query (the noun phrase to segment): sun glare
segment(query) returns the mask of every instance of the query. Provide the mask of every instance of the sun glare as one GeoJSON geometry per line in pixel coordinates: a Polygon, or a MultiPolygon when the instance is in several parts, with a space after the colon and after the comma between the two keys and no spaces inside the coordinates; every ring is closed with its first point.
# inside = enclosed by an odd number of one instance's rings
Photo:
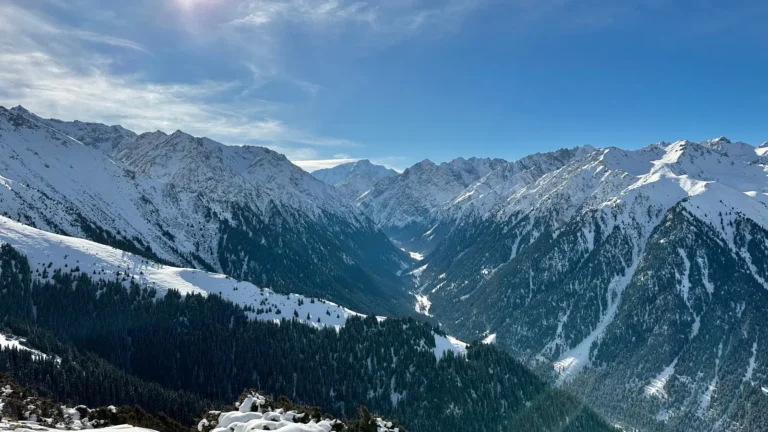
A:
{"type": "Polygon", "coordinates": [[[181,9],[187,11],[192,10],[199,6],[213,3],[216,0],[170,0],[181,9]]]}

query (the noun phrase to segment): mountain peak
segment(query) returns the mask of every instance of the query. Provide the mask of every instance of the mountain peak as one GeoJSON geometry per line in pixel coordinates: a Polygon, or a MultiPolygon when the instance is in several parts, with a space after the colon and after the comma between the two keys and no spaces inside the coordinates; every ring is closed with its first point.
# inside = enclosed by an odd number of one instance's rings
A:
{"type": "Polygon", "coordinates": [[[22,106],[20,105],[18,105],[10,109],[10,111],[16,113],[24,115],[28,115],[32,114],[31,112],[22,106]]]}
{"type": "Polygon", "coordinates": [[[167,138],[168,136],[166,133],[160,130],[157,130],[153,132],[145,132],[137,136],[138,140],[157,139],[163,138],[167,138]]]}
{"type": "Polygon", "coordinates": [[[413,167],[423,168],[432,167],[436,166],[436,164],[429,159],[423,159],[423,160],[414,165],[413,167]]]}
{"type": "Polygon", "coordinates": [[[350,200],[355,200],[363,194],[368,191],[378,182],[386,178],[396,176],[398,173],[381,165],[374,164],[369,159],[362,159],[360,160],[338,165],[332,168],[317,170],[312,173],[314,177],[334,187],[344,197],[350,200]]]}
{"type": "Polygon", "coordinates": [[[170,136],[172,138],[182,138],[195,139],[195,137],[179,129],[175,130],[170,136]]]}

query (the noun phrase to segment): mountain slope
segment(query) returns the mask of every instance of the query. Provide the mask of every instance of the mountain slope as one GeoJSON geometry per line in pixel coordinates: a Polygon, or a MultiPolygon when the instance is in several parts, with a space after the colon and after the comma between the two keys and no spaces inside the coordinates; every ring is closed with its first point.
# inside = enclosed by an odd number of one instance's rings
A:
{"type": "Polygon", "coordinates": [[[342,164],[332,168],[322,169],[312,172],[313,176],[326,183],[335,187],[344,198],[353,201],[371,189],[376,182],[385,178],[399,175],[396,171],[392,170],[380,165],[373,164],[368,160],[359,160],[359,161],[342,164]]]}
{"type": "Polygon", "coordinates": [[[591,153],[593,148],[587,146],[531,155],[514,162],[508,162],[501,159],[459,159],[437,165],[427,159],[405,170],[401,175],[381,180],[366,194],[357,199],[358,207],[365,212],[396,241],[410,250],[426,253],[432,251],[442,238],[464,219],[484,215],[501,205],[515,192],[532,183],[545,174],[560,168],[573,159],[591,153]]]}
{"type": "Polygon", "coordinates": [[[178,131],[170,135],[159,132],[136,135],[121,128],[89,123],[71,123],[40,119],[20,107],[10,111],[0,107],[0,212],[17,220],[53,232],[94,240],[159,261],[224,273],[281,291],[327,297],[365,312],[397,314],[405,310],[407,284],[395,275],[409,259],[364,215],[338,196],[334,190],[272,151],[257,147],[228,147],[205,138],[195,138],[178,131]]]}
{"type": "Polygon", "coordinates": [[[296,294],[280,294],[268,289],[260,288],[250,283],[236,280],[222,274],[215,274],[199,270],[174,267],[157,263],[127,252],[83,239],[68,237],[42,231],[0,216],[0,245],[8,245],[27,256],[33,278],[44,281],[54,278],[54,269],[61,269],[72,274],[84,274],[95,280],[118,281],[126,285],[134,283],[142,287],[156,290],[162,297],[171,289],[185,295],[195,294],[204,296],[215,294],[236,304],[250,309],[249,315],[255,319],[271,321],[298,317],[308,325],[321,328],[326,326],[337,327],[343,326],[347,318],[361,314],[321,299],[315,300],[296,294]]]}
{"type": "Polygon", "coordinates": [[[738,413],[745,408],[743,394],[765,385],[767,351],[754,343],[763,330],[750,314],[768,313],[767,263],[768,179],[756,148],[722,139],[698,143],[682,141],[671,144],[661,143],[634,152],[608,148],[578,158],[512,193],[502,205],[461,220],[419,267],[420,296],[432,304],[429,311],[452,332],[469,339],[493,333],[498,344],[584,396],[613,419],[647,430],[688,430],[698,427],[740,430],[738,413]]]}
{"type": "Polygon", "coordinates": [[[437,165],[427,159],[407,169],[400,175],[386,178],[378,182],[365,194],[357,199],[357,205],[377,223],[392,238],[406,247],[430,228],[433,216],[432,212],[457,195],[474,181],[506,162],[499,159],[458,159],[437,165]]]}
{"type": "MultiPolygon", "coordinates": [[[[61,356],[61,362],[34,360],[29,352],[0,351],[0,368],[54,392],[65,392],[101,377],[106,389],[83,390],[92,400],[114,394],[129,400],[137,396],[135,387],[125,391],[119,382],[133,385],[136,379],[126,379],[124,373],[152,384],[138,391],[141,402],[154,404],[152,396],[165,402],[168,391],[220,402],[235,399],[243,387],[261,388],[273,395],[287,395],[300,403],[320,404],[320,409],[349,419],[363,403],[378,412],[405,422],[411,431],[455,430],[476,431],[517,429],[516,421],[532,425],[528,430],[605,431],[613,430],[577,399],[561,391],[554,391],[516,360],[487,344],[472,344],[460,356],[448,351],[437,355],[440,347],[432,325],[412,319],[385,319],[350,317],[341,329],[318,329],[305,325],[301,319],[287,319],[277,323],[249,319],[247,311],[217,296],[181,295],[171,290],[161,297],[135,284],[126,287],[123,281],[92,279],[89,274],[51,267],[54,277],[44,280],[36,275],[25,256],[6,244],[0,250],[0,317],[18,334],[24,334],[30,347],[61,356]],[[84,356],[85,352],[109,362],[98,366],[84,356]]],[[[184,404],[174,409],[185,415],[184,404]]]]}

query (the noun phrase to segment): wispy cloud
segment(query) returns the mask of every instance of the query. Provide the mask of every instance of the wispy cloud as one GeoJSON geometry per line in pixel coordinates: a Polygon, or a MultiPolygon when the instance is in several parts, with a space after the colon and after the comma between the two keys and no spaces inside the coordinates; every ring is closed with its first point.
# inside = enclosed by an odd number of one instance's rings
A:
{"type": "Polygon", "coordinates": [[[59,30],[53,34],[59,33],[57,36],[72,37],[80,39],[85,41],[109,45],[124,48],[128,48],[150,54],[150,52],[141,45],[132,41],[125,39],[113,37],[91,32],[78,30],[73,30],[59,30]]]}
{"type": "MultiPolygon", "coordinates": [[[[336,154],[333,158],[323,159],[319,159],[303,158],[308,155],[306,152],[302,155],[296,153],[291,160],[297,165],[306,171],[311,172],[321,169],[332,168],[339,165],[360,160],[360,158],[354,158],[345,154],[336,154]]],[[[378,165],[381,165],[399,172],[403,171],[405,166],[408,166],[408,159],[403,157],[389,156],[390,157],[375,158],[371,159],[371,162],[378,165]]],[[[316,154],[317,153],[311,152],[309,154],[316,154]]]]}
{"type": "Polygon", "coordinates": [[[417,33],[427,26],[445,27],[452,26],[465,15],[486,2],[485,0],[389,0],[385,1],[333,0],[241,0],[237,9],[237,15],[228,24],[234,27],[259,29],[270,26],[293,24],[300,25],[311,30],[321,30],[326,33],[330,32],[341,33],[349,26],[356,26],[360,33],[355,37],[383,36],[388,42],[397,41],[417,33]]]}
{"type": "Polygon", "coordinates": [[[10,105],[21,104],[41,115],[69,120],[77,119],[121,124],[139,132],[158,129],[169,131],[179,128],[196,135],[204,135],[229,143],[255,143],[287,146],[291,143],[324,147],[351,147],[357,144],[345,139],[317,136],[291,127],[275,117],[278,108],[270,102],[257,100],[239,102],[233,97],[249,85],[238,81],[204,81],[196,83],[166,83],[148,82],[139,74],[117,74],[111,71],[114,57],[91,52],[86,45],[91,43],[104,44],[132,51],[147,52],[145,48],[132,41],[61,26],[18,6],[3,3],[0,7],[0,94],[0,104],[10,105]]]}
{"type": "Polygon", "coordinates": [[[308,172],[312,172],[321,169],[331,168],[345,163],[354,162],[358,160],[353,158],[345,158],[341,159],[331,159],[309,160],[300,160],[292,159],[293,163],[308,172]]]}

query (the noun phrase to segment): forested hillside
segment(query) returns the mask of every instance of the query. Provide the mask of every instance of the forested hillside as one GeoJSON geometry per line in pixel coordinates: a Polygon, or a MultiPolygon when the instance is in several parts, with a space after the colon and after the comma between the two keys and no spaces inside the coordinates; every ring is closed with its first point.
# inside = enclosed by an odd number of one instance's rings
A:
{"type": "Polygon", "coordinates": [[[492,346],[472,343],[463,357],[435,350],[435,329],[425,323],[409,319],[349,318],[342,329],[316,329],[294,320],[283,320],[280,324],[250,320],[243,309],[216,296],[180,295],[172,290],[163,297],[133,284],[127,291],[122,282],[96,281],[75,269],[54,269],[46,282],[32,277],[27,259],[7,244],[0,251],[0,316],[13,333],[24,336],[35,349],[48,354],[47,360],[36,359],[30,352],[2,351],[0,369],[63,399],[81,398],[92,405],[134,403],[154,412],[162,411],[187,424],[203,404],[225,404],[237,398],[245,387],[260,388],[274,396],[285,395],[300,403],[319,405],[322,410],[344,417],[354,416],[362,403],[381,414],[401,421],[410,431],[458,430],[467,431],[508,430],[523,422],[528,430],[599,431],[612,429],[574,397],[551,389],[516,360],[492,346]],[[169,406],[171,399],[186,401],[169,406]]]}

